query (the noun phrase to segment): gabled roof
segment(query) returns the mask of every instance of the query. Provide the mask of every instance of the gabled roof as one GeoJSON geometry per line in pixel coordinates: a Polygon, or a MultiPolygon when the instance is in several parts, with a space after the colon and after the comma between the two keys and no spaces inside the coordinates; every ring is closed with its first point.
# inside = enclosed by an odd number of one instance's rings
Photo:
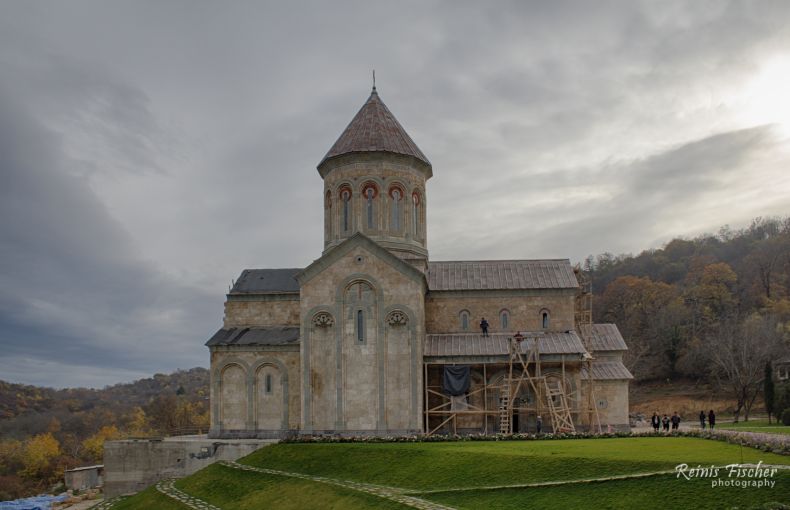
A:
{"type": "MultiPolygon", "coordinates": [[[[595,361],[591,364],[593,380],[622,380],[633,379],[633,376],[624,364],[618,361],[595,361]]],[[[588,375],[586,367],[582,367],[581,375],[583,379],[587,379],[588,375]]]]}
{"type": "Polygon", "coordinates": [[[429,291],[480,290],[550,289],[578,288],[578,283],[568,259],[551,259],[547,260],[504,260],[482,261],[449,261],[429,262],[427,274],[429,291]]]}
{"type": "Polygon", "coordinates": [[[622,351],[629,350],[620,332],[615,324],[593,324],[591,325],[581,325],[580,332],[585,339],[589,342],[589,347],[593,352],[600,351],[622,351]]]}
{"type": "MultiPolygon", "coordinates": [[[[508,340],[512,334],[493,333],[486,337],[478,333],[466,333],[462,334],[427,334],[424,346],[424,356],[445,356],[508,355],[509,351],[508,340]]],[[[544,355],[551,354],[587,354],[582,342],[574,330],[565,332],[556,332],[522,333],[525,339],[521,343],[522,353],[526,353],[532,348],[533,342],[537,341],[540,353],[544,355]]]]}
{"type": "Polygon", "coordinates": [[[389,152],[413,157],[426,164],[430,167],[430,163],[427,158],[422,152],[382,101],[374,87],[370,96],[319,164],[319,167],[329,159],[342,155],[352,153],[377,152],[389,152]]]}
{"type": "Polygon", "coordinates": [[[356,247],[361,246],[408,277],[421,282],[425,285],[425,275],[415,267],[401,259],[365,235],[360,232],[356,233],[328,251],[296,275],[298,281],[302,286],[356,247]]]}
{"type": "Polygon", "coordinates": [[[223,328],[217,331],[208,341],[205,346],[229,345],[282,345],[297,344],[300,336],[300,327],[247,327],[245,328],[223,328]]]}
{"type": "Polygon", "coordinates": [[[298,273],[303,270],[300,268],[290,268],[286,269],[244,269],[229,293],[234,294],[282,293],[299,293],[300,288],[295,276],[298,273]]]}

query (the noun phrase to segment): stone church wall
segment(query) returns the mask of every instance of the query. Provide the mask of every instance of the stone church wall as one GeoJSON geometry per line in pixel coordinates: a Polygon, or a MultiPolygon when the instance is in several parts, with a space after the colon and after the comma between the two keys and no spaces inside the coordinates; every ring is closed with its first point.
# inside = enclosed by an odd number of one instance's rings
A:
{"type": "MultiPolygon", "coordinates": [[[[630,425],[628,413],[629,407],[629,394],[628,390],[629,380],[598,380],[593,383],[594,398],[603,432],[607,432],[609,426],[615,431],[630,431],[630,425]]],[[[586,409],[588,381],[582,381],[582,408],[586,409]]],[[[588,425],[587,413],[583,413],[583,423],[586,429],[588,425]]]]}
{"type": "Polygon", "coordinates": [[[302,351],[305,431],[319,433],[403,433],[421,429],[422,350],[424,285],[411,274],[406,274],[363,246],[355,246],[325,267],[318,275],[302,285],[302,351]],[[364,310],[364,335],[360,339],[357,329],[357,312],[364,310]],[[319,317],[331,317],[330,324],[319,317]]]}
{"type": "Polygon", "coordinates": [[[255,300],[248,298],[241,300],[237,300],[231,297],[225,303],[224,327],[271,326],[299,326],[299,317],[300,309],[298,296],[289,296],[280,298],[278,295],[278,299],[255,300]]]}
{"type": "Polygon", "coordinates": [[[300,368],[298,346],[279,347],[275,346],[264,348],[259,346],[253,350],[235,347],[215,348],[211,356],[212,383],[211,388],[211,427],[210,436],[223,438],[276,437],[298,429],[300,424],[300,368]]]}
{"type": "Polygon", "coordinates": [[[542,331],[542,311],[549,312],[549,330],[562,331],[574,329],[574,292],[559,291],[541,291],[517,293],[498,293],[485,291],[437,292],[429,293],[426,299],[426,329],[428,334],[437,333],[476,333],[480,331],[479,324],[482,317],[487,317],[490,332],[502,332],[500,315],[503,310],[507,310],[509,314],[507,332],[522,331],[542,331]],[[463,310],[469,312],[469,327],[467,331],[463,331],[460,317],[463,310]]]}

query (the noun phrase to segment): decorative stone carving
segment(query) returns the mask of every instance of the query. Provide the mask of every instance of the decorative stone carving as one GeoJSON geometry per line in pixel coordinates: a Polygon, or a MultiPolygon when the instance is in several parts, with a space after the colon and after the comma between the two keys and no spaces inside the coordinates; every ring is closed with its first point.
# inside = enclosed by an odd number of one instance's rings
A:
{"type": "Polygon", "coordinates": [[[387,324],[391,326],[397,326],[406,325],[408,322],[408,318],[407,314],[400,310],[393,310],[387,315],[386,320],[387,324]]]}
{"type": "Polygon", "coordinates": [[[334,319],[330,313],[326,312],[319,312],[313,317],[312,322],[314,326],[319,327],[330,327],[334,325],[334,319]]]}

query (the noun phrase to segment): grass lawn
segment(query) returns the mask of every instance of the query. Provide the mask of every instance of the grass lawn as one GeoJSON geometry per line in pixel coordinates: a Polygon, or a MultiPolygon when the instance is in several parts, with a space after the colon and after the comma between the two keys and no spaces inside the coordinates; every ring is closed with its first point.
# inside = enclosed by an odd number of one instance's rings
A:
{"type": "MultiPolygon", "coordinates": [[[[539,508],[543,510],[581,508],[586,510],[667,507],[682,509],[752,508],[768,502],[790,502],[790,471],[779,472],[774,488],[712,488],[710,479],[683,480],[671,475],[661,475],[638,479],[569,484],[559,486],[486,490],[478,487],[588,478],[669,470],[681,462],[693,467],[739,463],[746,463],[790,464],[790,458],[716,441],[685,437],[636,437],[629,438],[529,441],[420,443],[278,444],[266,447],[242,459],[240,463],[280,470],[415,490],[415,496],[458,508],[539,508]],[[465,491],[444,491],[452,488],[473,488],[465,491]]],[[[329,508],[345,509],[380,508],[386,509],[405,508],[398,503],[351,489],[302,479],[244,471],[216,464],[175,483],[180,490],[226,510],[329,508]]],[[[186,508],[158,493],[152,488],[122,502],[114,508],[180,510],[186,508]]]]}
{"type": "Polygon", "coordinates": [[[429,494],[424,498],[460,509],[494,508],[499,509],[567,509],[604,510],[665,508],[676,509],[724,509],[737,508],[750,509],[768,502],[790,502],[790,473],[779,473],[774,488],[759,488],[747,489],[736,487],[722,487],[712,488],[710,481],[701,479],[679,480],[672,475],[664,475],[651,478],[567,485],[562,487],[495,490],[429,494]]]}
{"type": "Polygon", "coordinates": [[[129,498],[124,498],[112,506],[112,510],[138,510],[145,509],[168,510],[188,510],[190,508],[157,491],[155,487],[151,486],[143,491],[129,498]]]}
{"type": "Polygon", "coordinates": [[[347,509],[351,510],[375,508],[403,510],[405,506],[367,494],[326,484],[285,477],[280,477],[240,470],[214,464],[176,483],[177,488],[225,510],[281,509],[286,510],[297,510],[313,508],[347,509]]]}
{"type": "Polygon", "coordinates": [[[255,466],[412,489],[432,489],[485,486],[598,477],[673,469],[677,464],[700,465],[723,465],[741,462],[741,450],[744,462],[790,464],[790,458],[716,441],[683,437],[641,437],[636,438],[587,439],[531,441],[355,444],[277,444],[260,450],[239,461],[255,466]]]}
{"type": "Polygon", "coordinates": [[[716,428],[719,429],[745,431],[764,433],[770,433],[790,435],[790,426],[781,425],[781,422],[777,423],[774,419],[770,425],[767,420],[751,420],[747,422],[727,423],[716,424],[716,428]]]}

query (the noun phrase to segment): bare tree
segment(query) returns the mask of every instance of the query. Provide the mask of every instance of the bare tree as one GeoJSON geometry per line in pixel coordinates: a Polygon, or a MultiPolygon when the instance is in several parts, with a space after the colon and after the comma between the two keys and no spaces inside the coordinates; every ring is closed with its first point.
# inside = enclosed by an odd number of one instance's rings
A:
{"type": "Polygon", "coordinates": [[[744,414],[744,421],[748,421],[750,412],[762,385],[765,364],[776,351],[780,340],[775,319],[769,316],[762,316],[754,314],[740,324],[734,319],[729,319],[719,324],[716,334],[710,336],[706,345],[708,358],[711,365],[711,371],[721,390],[737,402],[733,420],[738,423],[742,410],[744,414]]]}

